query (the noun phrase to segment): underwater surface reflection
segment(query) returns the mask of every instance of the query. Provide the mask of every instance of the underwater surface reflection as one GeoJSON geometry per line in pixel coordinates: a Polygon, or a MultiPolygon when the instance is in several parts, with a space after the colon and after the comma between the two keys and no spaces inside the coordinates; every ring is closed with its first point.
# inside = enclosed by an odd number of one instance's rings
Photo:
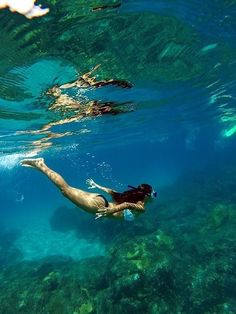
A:
{"type": "Polygon", "coordinates": [[[236,0],[190,1],[92,0],[50,0],[39,4],[51,10],[44,16],[29,20],[23,15],[0,9],[0,84],[0,266],[0,313],[49,313],[56,314],[131,313],[232,314],[236,312],[236,253],[235,238],[236,216],[236,116],[235,112],[236,86],[236,55],[235,38],[236,0]],[[19,161],[29,157],[44,157],[48,165],[60,173],[72,186],[87,190],[86,179],[92,178],[101,185],[124,192],[128,185],[137,186],[143,182],[149,183],[158,193],[158,198],[147,204],[146,212],[133,221],[98,219],[76,207],[59,193],[51,183],[37,171],[21,168],[19,161]]]}

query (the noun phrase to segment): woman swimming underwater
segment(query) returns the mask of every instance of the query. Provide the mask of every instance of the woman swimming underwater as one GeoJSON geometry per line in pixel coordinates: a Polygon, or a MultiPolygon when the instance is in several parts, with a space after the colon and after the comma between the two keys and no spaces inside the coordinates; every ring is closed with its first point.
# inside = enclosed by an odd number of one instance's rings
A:
{"type": "Polygon", "coordinates": [[[134,219],[137,216],[145,211],[145,203],[152,197],[156,197],[157,194],[149,184],[142,184],[135,188],[136,187],[129,186],[130,190],[120,193],[109,188],[103,187],[94,182],[91,178],[86,181],[90,188],[97,188],[109,194],[112,198],[112,202],[108,202],[104,196],[100,194],[87,192],[70,186],[65,181],[62,176],[51,169],[46,165],[43,158],[39,158],[35,159],[25,159],[21,161],[21,165],[23,166],[36,168],[43,173],[59,188],[63,195],[76,205],[86,211],[96,215],[96,219],[101,217],[118,218],[130,221],[134,219]]]}

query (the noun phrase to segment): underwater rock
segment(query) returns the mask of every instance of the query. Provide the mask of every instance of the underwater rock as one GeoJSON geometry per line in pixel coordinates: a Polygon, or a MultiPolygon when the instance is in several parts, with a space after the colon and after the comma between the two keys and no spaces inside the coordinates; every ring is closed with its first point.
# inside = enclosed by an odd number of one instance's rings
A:
{"type": "Polygon", "coordinates": [[[236,206],[232,204],[217,204],[212,210],[209,214],[208,221],[207,219],[207,224],[206,228],[209,229],[211,229],[217,231],[217,229],[221,228],[225,224],[229,223],[232,224],[232,223],[236,225],[236,206]]]}
{"type": "MultiPolygon", "coordinates": [[[[73,208],[69,208],[65,206],[60,206],[62,207],[59,207],[55,210],[50,218],[50,225],[52,230],[57,231],[64,232],[72,230],[79,228],[81,217],[79,217],[78,213],[73,208]]],[[[81,216],[84,217],[84,215],[81,216]]]]}
{"type": "Polygon", "coordinates": [[[90,259],[80,262],[75,262],[71,260],[61,260],[44,259],[40,261],[19,263],[17,266],[1,269],[0,296],[0,312],[3,313],[53,313],[70,314],[76,312],[82,314],[94,313],[94,296],[96,292],[94,283],[98,283],[102,274],[106,261],[104,258],[100,258],[99,264],[96,259],[90,259]]]}
{"type": "Polygon", "coordinates": [[[65,206],[61,206],[55,210],[50,218],[50,225],[52,230],[62,232],[68,232],[74,230],[78,238],[84,238],[96,241],[98,240],[104,244],[112,243],[114,239],[118,237],[122,237],[124,231],[126,235],[132,237],[138,235],[144,235],[149,233],[155,230],[155,226],[149,221],[141,218],[132,223],[132,224],[117,220],[117,221],[107,219],[95,221],[93,216],[89,215],[85,212],[81,211],[78,212],[78,208],[70,208],[65,206]]]}
{"type": "MultiPolygon", "coordinates": [[[[134,311],[140,312],[149,312],[149,302],[144,303],[140,301],[150,295],[149,287],[155,287],[155,293],[160,296],[165,293],[163,292],[168,286],[168,294],[170,294],[170,289],[174,290],[172,276],[172,264],[171,253],[174,248],[174,242],[168,235],[161,231],[159,231],[151,235],[143,237],[139,236],[132,240],[124,239],[116,242],[110,252],[111,259],[106,270],[106,275],[112,284],[106,291],[110,295],[113,300],[114,311],[118,313],[122,312],[127,313],[134,311]],[[130,300],[129,306],[125,308],[126,300],[130,300]],[[167,279],[172,282],[172,285],[167,283],[167,279]]],[[[107,305],[103,295],[99,297],[103,299],[102,304],[109,308],[109,302],[107,305]]]]}
{"type": "Polygon", "coordinates": [[[43,281],[43,285],[46,290],[50,290],[51,291],[55,290],[58,286],[59,284],[59,280],[60,274],[56,272],[51,272],[45,277],[44,277],[42,281],[43,281]]]}
{"type": "Polygon", "coordinates": [[[183,177],[171,186],[160,191],[158,211],[154,207],[136,224],[107,224],[99,223],[99,237],[108,237],[110,232],[112,241],[107,242],[108,251],[107,256],[90,258],[79,261],[75,261],[57,256],[44,259],[40,261],[19,263],[0,269],[0,313],[17,313],[102,314],[139,313],[162,314],[170,313],[193,314],[211,313],[218,314],[234,314],[236,306],[235,297],[236,283],[235,244],[236,208],[232,198],[234,183],[235,173],[232,167],[228,167],[223,170],[218,167],[216,173],[211,171],[183,177]],[[219,202],[216,191],[220,191],[221,198],[219,202]],[[101,230],[105,226],[103,236],[101,230]]]}
{"type": "Polygon", "coordinates": [[[79,307],[78,311],[74,312],[73,314],[89,314],[93,312],[94,310],[94,305],[90,302],[86,302],[88,303],[84,303],[79,307]]]}

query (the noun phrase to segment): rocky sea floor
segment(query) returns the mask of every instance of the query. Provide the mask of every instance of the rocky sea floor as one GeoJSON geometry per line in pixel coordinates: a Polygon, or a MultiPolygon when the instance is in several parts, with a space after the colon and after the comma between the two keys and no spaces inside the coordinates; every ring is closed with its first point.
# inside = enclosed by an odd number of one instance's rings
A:
{"type": "Polygon", "coordinates": [[[235,243],[236,211],[236,168],[228,166],[221,170],[208,170],[201,173],[187,175],[178,179],[175,184],[159,192],[159,199],[150,205],[148,211],[133,223],[128,223],[104,220],[96,223],[85,215],[79,216],[76,220],[72,209],[59,208],[50,219],[51,229],[66,233],[73,231],[77,234],[78,238],[87,236],[90,241],[97,239],[106,246],[107,254],[76,261],[69,257],[53,256],[33,261],[23,261],[20,251],[16,244],[20,235],[15,231],[1,231],[0,240],[1,259],[0,280],[0,313],[8,314],[25,313],[84,314],[107,313],[139,313],[162,314],[166,313],[193,314],[232,314],[236,312],[236,247],[235,243]]]}

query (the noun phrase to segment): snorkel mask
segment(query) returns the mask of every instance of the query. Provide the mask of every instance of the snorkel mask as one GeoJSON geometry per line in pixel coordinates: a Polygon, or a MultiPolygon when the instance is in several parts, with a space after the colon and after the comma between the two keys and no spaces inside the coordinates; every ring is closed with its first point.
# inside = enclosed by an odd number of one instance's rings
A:
{"type": "MultiPolygon", "coordinates": [[[[157,192],[156,191],[152,189],[152,190],[151,194],[146,194],[146,195],[151,197],[152,198],[156,198],[157,196],[157,192]]],[[[128,188],[133,189],[138,189],[136,187],[129,185],[128,184],[128,188]]]]}
{"type": "Polygon", "coordinates": [[[157,192],[153,190],[152,191],[151,196],[152,198],[156,198],[157,196],[157,192]]]}

